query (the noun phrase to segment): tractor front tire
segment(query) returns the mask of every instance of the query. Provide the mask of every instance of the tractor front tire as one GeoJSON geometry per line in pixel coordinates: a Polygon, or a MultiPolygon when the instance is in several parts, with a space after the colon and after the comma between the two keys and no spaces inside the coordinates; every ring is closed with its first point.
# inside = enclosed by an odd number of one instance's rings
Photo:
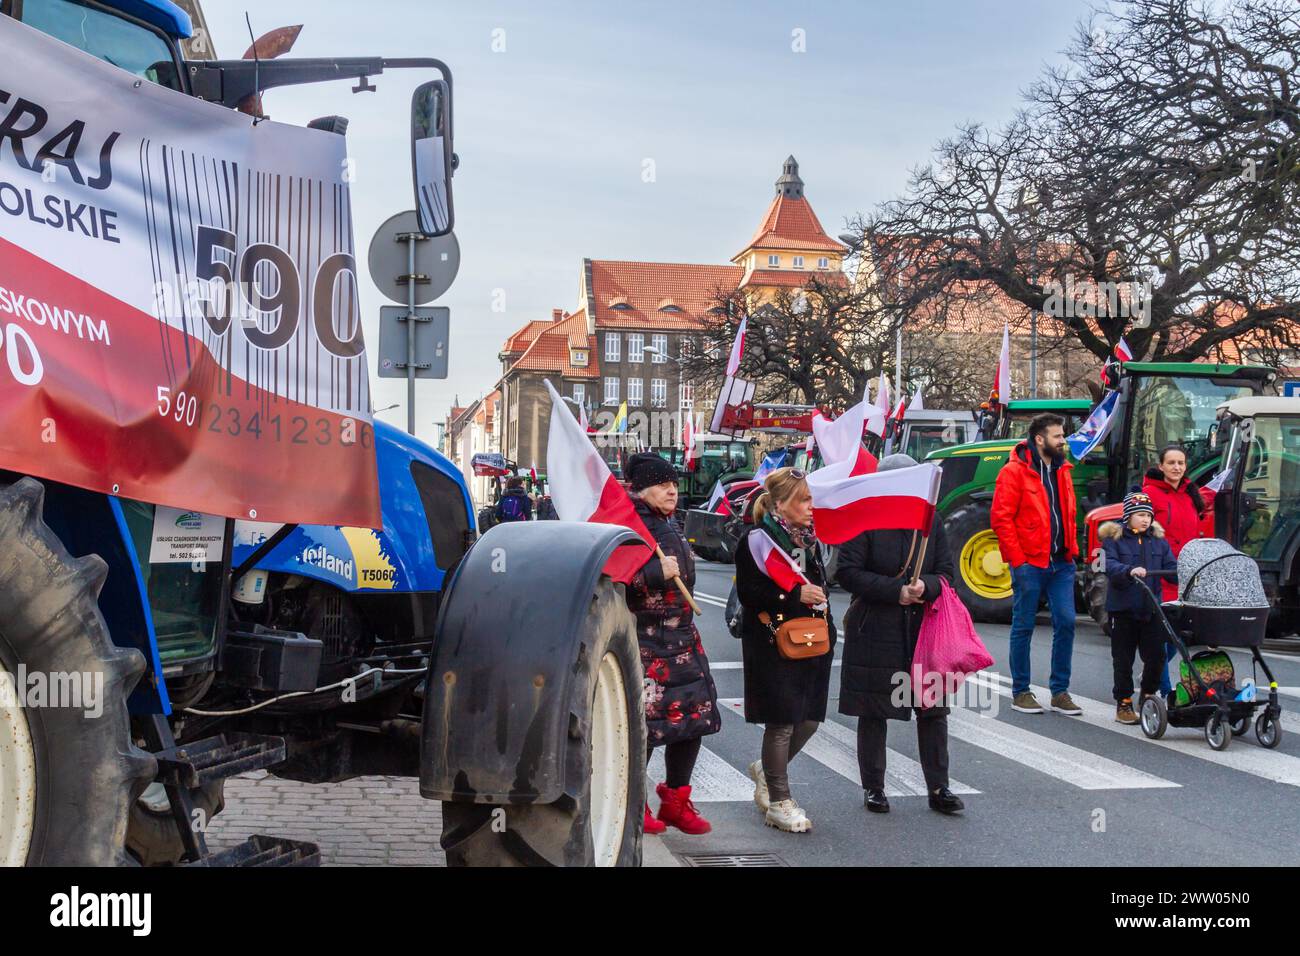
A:
{"type": "Polygon", "coordinates": [[[498,805],[462,802],[442,802],[443,832],[441,843],[449,866],[640,866],[646,771],[646,741],[643,704],[643,680],[635,624],[620,587],[603,575],[599,580],[586,621],[579,658],[575,665],[564,766],[566,789],[557,801],[547,804],[498,805]]]}
{"type": "Polygon", "coordinates": [[[955,588],[975,621],[1009,624],[1012,616],[1012,596],[1010,567],[1003,561],[990,521],[991,507],[989,502],[976,501],[959,508],[946,519],[944,528],[956,567],[955,588]]]}
{"type": "Polygon", "coordinates": [[[107,573],[99,556],[72,557],[43,521],[44,487],[30,477],[0,488],[0,668],[9,694],[0,697],[0,863],[52,866],[106,866],[130,864],[124,850],[130,808],[156,773],[156,760],[132,743],[126,699],[147,665],[139,651],[114,647],[96,601],[107,573]],[[21,706],[26,690],[19,674],[43,676],[47,687],[79,681],[100,694],[95,717],[84,692],[81,701],[47,700],[44,706],[21,706]]]}

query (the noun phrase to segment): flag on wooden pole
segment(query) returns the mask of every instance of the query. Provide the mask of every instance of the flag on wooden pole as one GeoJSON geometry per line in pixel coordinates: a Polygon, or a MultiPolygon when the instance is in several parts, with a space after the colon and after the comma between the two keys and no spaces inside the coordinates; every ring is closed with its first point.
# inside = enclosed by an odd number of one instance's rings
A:
{"type": "Polygon", "coordinates": [[[842,544],[865,531],[891,529],[914,530],[928,536],[935,513],[942,470],[936,463],[928,462],[909,467],[863,475],[852,473],[848,463],[842,462],[808,474],[807,481],[812,498],[814,522],[818,539],[826,544],[842,544]]]}

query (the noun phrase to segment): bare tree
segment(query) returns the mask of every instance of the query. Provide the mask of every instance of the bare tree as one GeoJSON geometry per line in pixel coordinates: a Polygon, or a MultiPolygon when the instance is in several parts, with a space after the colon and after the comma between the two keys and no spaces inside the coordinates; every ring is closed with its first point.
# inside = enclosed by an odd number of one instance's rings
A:
{"type": "Polygon", "coordinates": [[[1106,357],[1122,335],[1139,358],[1187,360],[1237,354],[1246,346],[1263,356],[1294,348],[1300,311],[1300,10],[1293,0],[1241,0],[1221,9],[1184,0],[1130,0],[1112,14],[1098,13],[1082,24],[1065,57],[1072,66],[1048,71],[1029,93],[1025,109],[999,132],[973,124],[939,146],[934,163],[913,172],[906,194],[856,221],[894,306],[910,324],[933,327],[961,303],[993,290],[1027,310],[1035,310],[1095,356],[1106,357]]]}

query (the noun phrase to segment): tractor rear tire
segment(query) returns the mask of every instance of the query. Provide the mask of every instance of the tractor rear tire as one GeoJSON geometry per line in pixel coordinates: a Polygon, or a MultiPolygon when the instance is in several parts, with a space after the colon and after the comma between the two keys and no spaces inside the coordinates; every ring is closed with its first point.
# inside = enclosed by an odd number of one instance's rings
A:
{"type": "Polygon", "coordinates": [[[1088,612],[1093,619],[1103,630],[1108,632],[1108,613],[1105,607],[1108,583],[1105,573],[1089,571],[1085,589],[1085,594],[1088,612]]]}
{"type": "Polygon", "coordinates": [[[989,502],[974,501],[958,509],[945,520],[945,532],[955,565],[955,588],[974,619],[981,622],[1010,623],[1012,615],[1011,570],[1002,560],[990,522],[991,506],[989,502]]]}
{"type": "Polygon", "coordinates": [[[0,863],[52,866],[109,866],[130,864],[124,850],[130,808],[156,773],[156,759],[132,744],[126,700],[147,665],[138,650],[114,647],[96,601],[108,571],[99,556],[72,557],[43,521],[44,486],[29,477],[0,489],[0,670],[19,699],[0,700],[0,731],[9,730],[16,747],[0,746],[0,854],[0,863]],[[55,676],[80,678],[100,693],[101,714],[88,717],[85,706],[65,706],[69,701],[46,701],[47,706],[19,707],[25,687],[15,680],[21,669],[27,675],[44,675],[48,687],[55,676]]]}
{"type": "Polygon", "coordinates": [[[643,679],[635,624],[620,587],[604,576],[600,577],[586,621],[579,659],[575,664],[566,753],[566,789],[557,801],[549,804],[498,805],[462,802],[442,802],[443,832],[441,841],[449,866],[640,866],[646,771],[646,738],[643,703],[643,679]]]}

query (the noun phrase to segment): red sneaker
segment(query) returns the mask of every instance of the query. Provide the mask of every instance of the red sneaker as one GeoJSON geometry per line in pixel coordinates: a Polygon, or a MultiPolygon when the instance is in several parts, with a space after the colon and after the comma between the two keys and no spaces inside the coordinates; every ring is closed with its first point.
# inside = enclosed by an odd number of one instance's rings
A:
{"type": "Polygon", "coordinates": [[[671,825],[690,835],[700,835],[711,831],[711,824],[697,812],[690,798],[692,788],[688,786],[673,789],[662,783],[657,785],[656,791],[661,801],[658,818],[664,824],[671,825]]]}
{"type": "Polygon", "coordinates": [[[643,831],[646,835],[658,835],[664,833],[667,828],[666,824],[657,820],[653,815],[648,803],[645,805],[643,831]]]}

